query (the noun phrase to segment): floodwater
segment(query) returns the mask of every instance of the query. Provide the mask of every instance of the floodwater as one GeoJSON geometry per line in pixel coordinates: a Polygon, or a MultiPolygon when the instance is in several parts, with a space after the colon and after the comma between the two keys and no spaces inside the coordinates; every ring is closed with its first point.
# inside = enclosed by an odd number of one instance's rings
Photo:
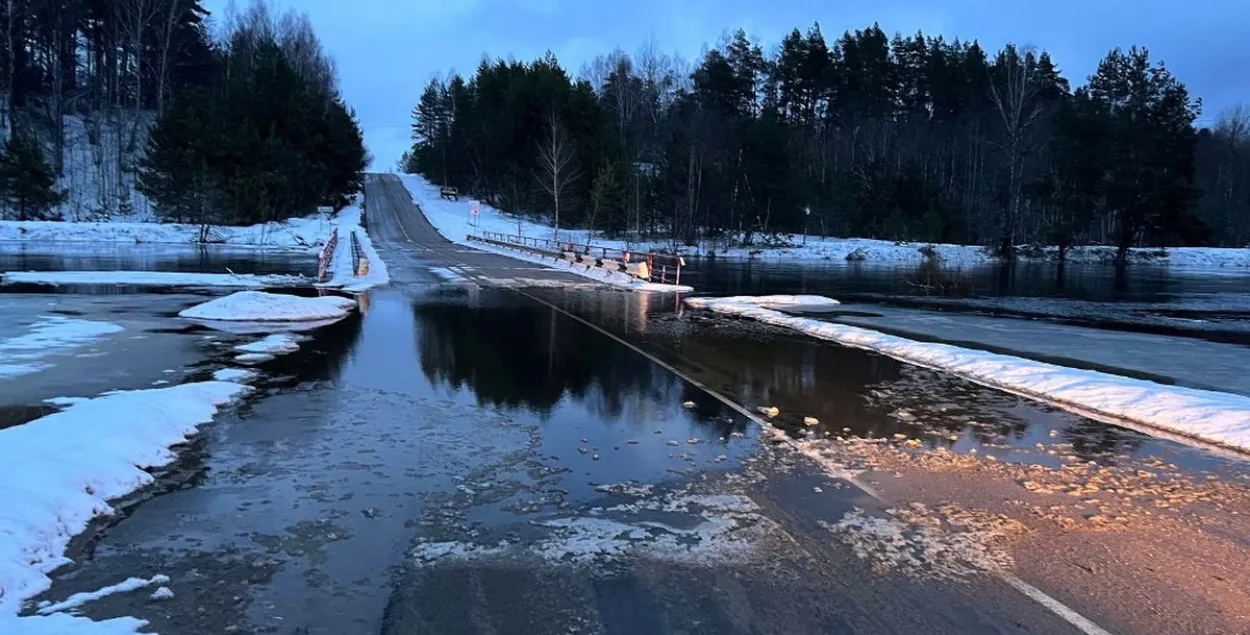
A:
{"type": "Polygon", "coordinates": [[[748,408],[776,407],[782,412],[773,421],[798,438],[820,435],[896,439],[895,435],[922,440],[927,448],[946,447],[956,451],[991,451],[1004,460],[1053,464],[1059,460],[1037,449],[1037,443],[1068,442],[1078,458],[1111,464],[1154,457],[1201,471],[1248,470],[1240,455],[1220,454],[1152,437],[1135,431],[1089,420],[1063,410],[980,386],[945,373],[911,366],[874,353],[841,346],[775,327],[680,308],[675,299],[624,294],[590,296],[543,290],[540,294],[573,314],[592,320],[748,408]],[[805,416],[819,420],[819,426],[803,425],[805,416]]]}
{"type": "Polygon", "coordinates": [[[925,296],[923,285],[941,282],[952,288],[954,295],[966,297],[988,297],[1059,298],[1100,302],[1168,302],[1189,296],[1229,295],[1244,298],[1249,292],[1250,273],[1239,269],[1172,269],[1165,267],[1134,266],[1124,276],[1117,276],[1113,266],[1067,264],[1062,270],[1052,263],[1019,263],[1013,266],[995,264],[953,269],[934,269],[924,265],[892,265],[827,261],[788,262],[768,260],[737,260],[699,258],[690,260],[682,276],[701,293],[720,295],[739,294],[778,294],[805,293],[852,299],[885,295],[925,296]]]}
{"type": "MultiPolygon", "coordinates": [[[[205,368],[206,361],[242,338],[221,333],[176,318],[178,311],[227,293],[230,289],[192,290],[121,285],[0,285],[0,343],[24,336],[36,328],[57,320],[113,325],[121,329],[67,346],[56,346],[34,351],[0,351],[0,368],[18,372],[0,372],[0,428],[27,422],[56,410],[45,401],[60,397],[92,397],[110,390],[134,390],[205,379],[212,373],[205,368]]],[[[90,270],[113,269],[255,273],[310,273],[309,255],[293,252],[185,248],[144,245],[121,247],[56,246],[55,253],[46,246],[32,247],[0,244],[0,270],[90,270]]]]}
{"type": "Polygon", "coordinates": [[[316,273],[317,258],[305,250],[250,249],[217,245],[195,245],[117,244],[49,243],[32,244],[0,242],[0,271],[89,271],[112,270],[210,273],[299,274],[310,276],[316,273]]]}

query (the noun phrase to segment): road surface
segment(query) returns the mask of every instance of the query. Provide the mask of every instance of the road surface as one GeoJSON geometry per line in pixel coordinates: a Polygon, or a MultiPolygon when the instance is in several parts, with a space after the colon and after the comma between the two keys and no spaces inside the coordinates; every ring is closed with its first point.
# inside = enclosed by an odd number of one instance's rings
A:
{"type": "MultiPolygon", "coordinates": [[[[257,396],[213,425],[141,502],[76,546],[77,565],[62,571],[45,599],[57,600],[135,576],[170,575],[173,599],[151,601],[145,593],[112,596],[83,607],[94,618],[135,614],[163,633],[416,634],[1005,634],[1204,633],[1245,623],[1234,603],[1182,607],[1183,579],[1133,592],[1133,575],[1104,570],[1112,585],[1069,583],[1063,570],[1012,567],[1006,519],[970,512],[935,520],[943,501],[986,504],[984,487],[943,488],[941,475],[920,483],[911,467],[878,460],[860,479],[836,476],[792,442],[765,433],[750,415],[755,405],[781,405],[785,420],[806,398],[829,430],[879,431],[886,414],[861,406],[867,396],[885,402],[909,389],[924,402],[967,401],[966,417],[1059,417],[993,392],[952,385],[873,355],[713,320],[676,317],[665,299],[586,287],[582,279],[451,245],[425,221],[395,178],[379,175],[366,180],[369,229],[393,281],[362,300],[362,315],[329,327],[299,352],[270,362],[257,396]],[[568,280],[576,289],[508,289],[516,279],[568,280]],[[895,481],[937,497],[925,504],[910,502],[895,481]],[[1142,596],[1155,603],[1147,616],[1135,602],[1142,596]],[[445,269],[455,272],[458,283],[442,283],[445,269]],[[828,369],[821,384],[811,372],[828,369]]],[[[1067,563],[1092,551],[1069,540],[1051,560],[1067,563]]],[[[1005,487],[991,491],[1002,502],[1018,495],[1005,487]]]]}

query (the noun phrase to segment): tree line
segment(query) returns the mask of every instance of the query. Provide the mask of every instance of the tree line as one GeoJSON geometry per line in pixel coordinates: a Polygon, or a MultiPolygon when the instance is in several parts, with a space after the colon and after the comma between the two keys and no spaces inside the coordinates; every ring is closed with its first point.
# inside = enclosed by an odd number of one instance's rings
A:
{"type": "Polygon", "coordinates": [[[11,0],[0,4],[0,21],[7,30],[0,51],[0,122],[6,146],[0,156],[0,197],[8,217],[22,219],[101,220],[143,211],[165,220],[211,223],[247,223],[278,219],[312,211],[318,205],[341,204],[358,189],[366,157],[356,117],[339,96],[334,68],[304,15],[274,15],[258,0],[242,13],[231,13],[214,25],[200,0],[11,0]]]}
{"type": "Polygon", "coordinates": [[[900,240],[981,244],[1010,259],[1027,245],[1109,244],[1125,249],[1137,245],[1245,245],[1250,238],[1250,115],[1239,109],[1226,114],[1214,128],[1195,129],[1200,104],[1162,63],[1152,63],[1146,49],[1112,50],[1083,85],[1074,90],[1047,52],[1008,45],[991,55],[978,44],[923,35],[889,37],[877,24],[827,42],[817,24],[804,33],[795,30],[769,51],[739,30],[691,64],[647,45],[631,56],[620,50],[598,57],[573,78],[550,53],[530,63],[484,58],[473,75],[431,79],[413,112],[413,146],[400,168],[466,190],[499,207],[553,222],[558,227],[588,227],[612,236],[669,237],[680,243],[753,244],[782,241],[791,232],[900,240]]]}

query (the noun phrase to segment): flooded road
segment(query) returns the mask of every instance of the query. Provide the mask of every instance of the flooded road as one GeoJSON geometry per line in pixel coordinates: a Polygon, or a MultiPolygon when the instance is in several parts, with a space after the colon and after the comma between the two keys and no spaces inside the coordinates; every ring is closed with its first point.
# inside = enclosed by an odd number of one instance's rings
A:
{"type": "MultiPolygon", "coordinates": [[[[368,223],[394,284],[361,297],[361,315],[318,331],[296,352],[264,364],[255,395],[210,427],[160,479],[161,488],[82,542],[45,599],[56,600],[133,576],[169,575],[174,598],[156,601],[143,594],[114,595],[83,607],[92,618],[135,615],[165,633],[401,634],[418,633],[614,634],[699,633],[1018,633],[1057,634],[1238,632],[1250,619],[1238,606],[1247,573],[1222,564],[1245,561],[1244,525],[1213,521],[1217,513],[1250,510],[1238,487],[1202,490],[1206,476],[1233,485],[1246,477],[1242,462],[1118,429],[881,357],[755,325],[682,311],[677,298],[615,291],[493,288],[490,280],[552,274],[448,244],[397,193],[370,178],[368,223]],[[1173,501],[1149,520],[1127,508],[1102,513],[1125,521],[1092,521],[1095,477],[1118,506],[1173,501]],[[1122,480],[1147,470],[1165,484],[1162,493],[1122,480]],[[1178,563],[1148,536],[1168,537],[1187,560],[1178,563]],[[1153,573],[1124,548],[1169,565],[1153,573]],[[1173,513],[1194,515],[1187,532],[1168,524],[1173,513]],[[446,284],[434,269],[458,270],[460,280],[446,284]],[[778,408],[764,429],[755,408],[778,408]],[[1077,520],[1060,534],[1052,517],[1077,520]],[[1061,558],[1037,545],[1064,544],[1061,558]]],[[[205,367],[227,363],[219,353],[205,367]]]]}

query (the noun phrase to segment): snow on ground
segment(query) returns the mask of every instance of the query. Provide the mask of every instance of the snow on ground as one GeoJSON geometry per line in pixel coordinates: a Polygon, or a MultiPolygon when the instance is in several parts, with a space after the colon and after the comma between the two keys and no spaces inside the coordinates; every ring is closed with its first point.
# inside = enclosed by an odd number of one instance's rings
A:
{"type": "Polygon", "coordinates": [[[149,579],[132,577],[120,583],[104,587],[95,591],[78,593],[73,595],[61,602],[43,605],[36,611],[40,615],[48,615],[77,608],[89,602],[95,601],[114,594],[126,593],[157,584],[166,584],[171,580],[165,575],[156,575],[149,579]]]}
{"type": "MultiPolygon", "coordinates": [[[[201,226],[192,224],[131,222],[0,221],[0,241],[80,242],[97,243],[150,243],[197,244],[201,242],[201,226]]],[[[334,226],[327,215],[318,214],[314,216],[251,226],[212,226],[208,231],[208,242],[233,246],[277,248],[312,248],[322,245],[328,238],[334,226]]]]}
{"type": "MultiPolygon", "coordinates": [[[[835,260],[903,264],[919,264],[934,259],[949,267],[962,267],[996,262],[996,257],[981,246],[915,242],[901,242],[861,238],[824,238],[816,236],[779,235],[785,246],[750,246],[713,249],[717,257],[736,259],[758,258],[793,262],[835,260]]],[[[438,199],[438,188],[418,175],[400,175],[415,199],[421,203],[428,219],[445,237],[463,245],[465,237],[476,230],[546,238],[552,237],[552,227],[509,214],[483,203],[478,203],[480,214],[470,226],[470,201],[449,202],[438,199]],[[425,200],[436,203],[426,207],[425,200]]],[[[1132,248],[1129,255],[1131,263],[1210,268],[1250,267],[1250,248],[1179,248],[1132,248]]],[[[627,241],[602,238],[587,230],[562,229],[559,236],[564,240],[632,251],[673,251],[675,245],[670,241],[627,241]]],[[[1071,248],[1066,257],[1071,263],[1111,264],[1116,250],[1112,247],[1092,246],[1071,248]]],[[[1021,249],[1020,260],[1057,261],[1057,248],[1042,248],[1034,250],[1021,249]]],[[[681,247],[677,250],[686,255],[707,255],[708,249],[681,247]]]]}
{"type": "Polygon", "coordinates": [[[389,275],[386,265],[377,253],[368,234],[361,225],[362,212],[358,204],[354,203],[339,212],[336,220],[339,233],[339,242],[330,265],[331,279],[319,286],[339,288],[349,292],[357,293],[365,291],[371,288],[389,283],[389,275]],[[351,240],[352,235],[356,237],[364,257],[369,263],[368,274],[361,276],[355,276],[351,240]]]}
{"type": "Polygon", "coordinates": [[[151,271],[42,271],[38,272],[12,272],[0,273],[0,284],[85,285],[89,284],[112,285],[203,287],[247,287],[256,288],[309,285],[310,280],[302,276],[238,274],[221,274],[151,271]]]}
{"type": "Polygon", "coordinates": [[[209,301],[184,310],[179,313],[179,317],[207,320],[257,322],[268,321],[315,321],[345,318],[358,304],[352,299],[335,296],[308,297],[252,291],[243,291],[209,301]]]}
{"type": "Polygon", "coordinates": [[[0,341],[0,380],[40,371],[49,366],[40,360],[44,357],[86,344],[101,337],[123,331],[122,327],[112,323],[93,321],[57,316],[43,316],[27,333],[0,341]]]}
{"type": "Polygon", "coordinates": [[[131,635],[138,633],[140,629],[148,625],[147,621],[126,617],[96,622],[84,617],[73,616],[61,613],[45,616],[18,617],[10,615],[0,615],[0,633],[22,635],[131,635]]]}
{"type": "Polygon", "coordinates": [[[814,337],[877,352],[910,364],[951,372],[982,384],[1067,407],[1086,415],[1138,423],[1156,431],[1168,432],[1250,452],[1250,397],[1164,385],[1094,371],[1075,369],[1009,356],[942,344],[919,342],[863,328],[792,316],[739,299],[692,298],[685,300],[689,306],[742,317],[796,330],[814,337]]]}
{"type": "MultiPolygon", "coordinates": [[[[250,389],[235,383],[210,381],[157,389],[114,392],[75,403],[64,410],[18,426],[0,430],[0,624],[18,613],[22,601],[46,590],[52,584],[47,574],[67,561],[64,552],[71,538],[84,530],[95,517],[112,513],[109,501],[132,492],[154,481],[152,475],[142,468],[167,464],[176,457],[170,447],[186,442],[200,424],[209,423],[218,409],[250,389]]],[[[51,622],[20,620],[20,629],[0,632],[38,632],[39,624],[56,633],[51,622]],[[29,622],[32,630],[19,630],[29,622]]],[[[116,630],[99,632],[129,632],[121,622],[116,630]]]]}
{"type": "MultiPolygon", "coordinates": [[[[485,204],[464,200],[452,202],[439,198],[439,189],[418,175],[401,175],[402,180],[413,199],[420,207],[427,219],[439,233],[454,243],[571,273],[607,284],[638,291],[677,292],[691,291],[692,287],[639,281],[624,273],[572,263],[560,259],[544,257],[532,253],[509,249],[469,240],[467,236],[478,231],[493,231],[516,235],[519,231],[523,236],[551,237],[551,229],[507,215],[485,204]],[[469,212],[473,203],[480,207],[479,220],[469,225],[469,212]]],[[[577,242],[587,242],[587,231],[561,230],[561,239],[577,242]]],[[[611,247],[618,245],[597,240],[595,244],[611,247]]]]}

